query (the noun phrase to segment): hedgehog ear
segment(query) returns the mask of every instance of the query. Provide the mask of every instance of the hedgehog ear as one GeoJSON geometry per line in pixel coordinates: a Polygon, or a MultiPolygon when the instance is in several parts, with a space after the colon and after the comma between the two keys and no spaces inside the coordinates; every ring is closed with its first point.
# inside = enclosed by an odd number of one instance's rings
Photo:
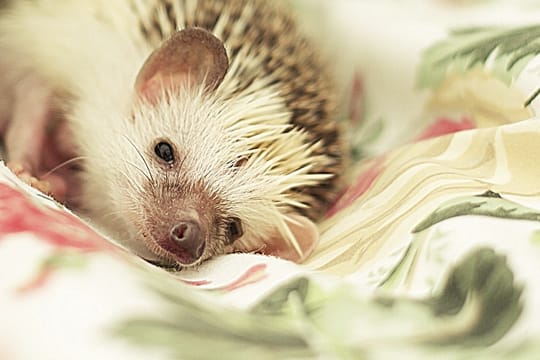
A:
{"type": "Polygon", "coordinates": [[[291,232],[294,236],[302,252],[300,255],[293,245],[277,230],[265,241],[265,245],[262,253],[266,255],[276,256],[285,259],[298,263],[302,263],[313,251],[319,243],[319,232],[315,224],[308,218],[300,215],[290,214],[287,216],[293,221],[287,221],[287,224],[291,232]]]}
{"type": "Polygon", "coordinates": [[[157,49],[153,51],[141,68],[135,83],[135,89],[138,95],[153,104],[157,103],[160,98],[166,94],[181,88],[188,88],[203,85],[208,92],[216,89],[222,81],[228,69],[229,64],[227,54],[223,42],[206,30],[199,28],[187,28],[176,32],[157,49]]]}

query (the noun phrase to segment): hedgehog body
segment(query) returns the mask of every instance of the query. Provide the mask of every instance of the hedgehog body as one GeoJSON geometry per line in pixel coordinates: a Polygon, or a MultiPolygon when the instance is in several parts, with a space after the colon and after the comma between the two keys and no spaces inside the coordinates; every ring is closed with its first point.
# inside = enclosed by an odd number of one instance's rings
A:
{"type": "Polygon", "coordinates": [[[215,255],[236,250],[248,251],[263,249],[270,239],[281,238],[292,243],[299,253],[298,238],[302,238],[302,219],[318,220],[335,194],[343,164],[343,146],[335,114],[333,91],[326,69],[316,50],[299,32],[294,20],[282,5],[262,0],[110,0],[66,2],[59,0],[15,1],[0,19],[0,51],[7,56],[0,60],[0,67],[7,70],[2,80],[4,87],[29,74],[50,88],[51,103],[59,109],[72,134],[77,154],[84,158],[81,174],[81,209],[93,222],[118,239],[126,239],[127,245],[148,259],[189,266],[215,255]],[[206,74],[201,80],[194,76],[201,62],[217,68],[212,56],[193,60],[158,60],[179,51],[186,56],[198,56],[200,44],[187,35],[186,29],[194,29],[194,37],[205,43],[218,40],[226,51],[227,67],[219,80],[210,90],[206,74]],[[201,243],[186,250],[177,242],[192,237],[204,238],[201,243]],[[160,74],[158,85],[144,81],[147,75],[160,74]],[[183,42],[195,50],[185,53],[174,42],[183,42]],[[159,71],[152,68],[154,62],[161,66],[159,71]],[[176,86],[167,87],[169,80],[176,86]]]}

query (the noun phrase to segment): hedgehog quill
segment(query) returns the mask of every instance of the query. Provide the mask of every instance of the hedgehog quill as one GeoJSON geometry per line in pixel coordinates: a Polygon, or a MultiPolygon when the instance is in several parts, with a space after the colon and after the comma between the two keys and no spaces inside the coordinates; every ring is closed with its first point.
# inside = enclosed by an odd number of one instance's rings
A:
{"type": "Polygon", "coordinates": [[[194,266],[214,256],[235,251],[257,251],[301,262],[318,242],[316,222],[335,196],[344,159],[341,131],[335,119],[335,99],[328,72],[316,49],[299,31],[289,9],[277,1],[249,0],[78,0],[21,0],[8,2],[0,11],[0,129],[9,162],[20,173],[50,182],[52,193],[88,220],[145,259],[161,264],[183,267],[194,266]]]}

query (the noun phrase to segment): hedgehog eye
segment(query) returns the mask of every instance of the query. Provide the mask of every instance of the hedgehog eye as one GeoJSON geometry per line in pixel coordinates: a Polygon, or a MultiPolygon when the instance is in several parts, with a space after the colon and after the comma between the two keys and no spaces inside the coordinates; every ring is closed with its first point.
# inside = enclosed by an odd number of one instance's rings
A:
{"type": "Polygon", "coordinates": [[[165,142],[160,142],[155,146],[154,150],[155,154],[161,159],[168,163],[168,164],[172,164],[175,160],[174,156],[174,152],[172,147],[169,143],[165,142]]]}
{"type": "Polygon", "coordinates": [[[228,223],[227,226],[227,237],[229,241],[229,244],[231,244],[243,235],[243,231],[241,221],[239,218],[233,217],[235,218],[230,218],[228,223]]]}

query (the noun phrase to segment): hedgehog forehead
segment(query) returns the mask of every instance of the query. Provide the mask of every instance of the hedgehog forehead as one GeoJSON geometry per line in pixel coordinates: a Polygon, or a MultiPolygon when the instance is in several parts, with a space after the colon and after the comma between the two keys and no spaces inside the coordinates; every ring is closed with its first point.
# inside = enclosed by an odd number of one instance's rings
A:
{"type": "Polygon", "coordinates": [[[221,167],[247,155],[268,137],[272,137],[288,128],[290,115],[282,98],[273,93],[269,94],[265,91],[243,93],[238,91],[233,98],[228,92],[206,94],[202,88],[192,90],[186,89],[169,97],[170,101],[163,101],[154,106],[146,104],[140,106],[134,120],[140,140],[143,144],[151,144],[158,139],[169,139],[178,149],[183,161],[195,167],[221,167]]]}
{"type": "MultiPolygon", "coordinates": [[[[227,138],[223,136],[224,130],[223,125],[220,121],[220,114],[223,110],[223,106],[211,99],[205,99],[195,94],[190,97],[185,96],[169,101],[163,101],[154,105],[142,103],[134,107],[134,111],[130,126],[126,126],[125,133],[137,146],[146,157],[154,157],[154,146],[161,141],[170,142],[174,147],[185,169],[197,167],[207,158],[215,160],[217,155],[222,158],[227,155],[227,138]]],[[[157,165],[150,160],[150,164],[157,165]]]]}
{"type": "Polygon", "coordinates": [[[220,115],[223,111],[223,106],[211,98],[198,94],[188,94],[189,96],[179,96],[169,101],[162,101],[149,112],[150,124],[154,131],[150,132],[155,136],[168,137],[184,144],[187,148],[192,147],[192,142],[210,137],[208,143],[214,140],[216,134],[223,131],[223,127],[219,120],[220,115]]]}

